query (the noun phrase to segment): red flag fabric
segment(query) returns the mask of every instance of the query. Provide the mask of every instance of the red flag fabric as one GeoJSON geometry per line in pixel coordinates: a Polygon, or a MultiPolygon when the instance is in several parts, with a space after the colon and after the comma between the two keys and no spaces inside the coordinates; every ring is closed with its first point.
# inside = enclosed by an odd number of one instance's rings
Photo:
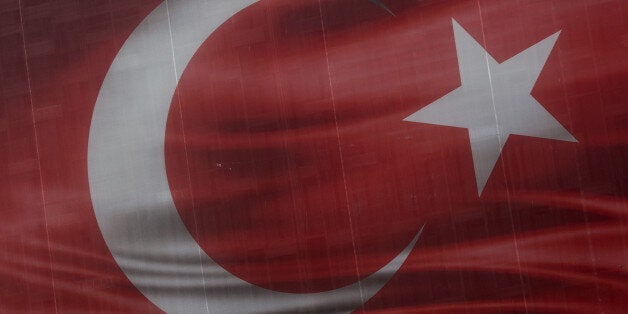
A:
{"type": "Polygon", "coordinates": [[[382,1],[386,9],[365,0],[184,1],[5,1],[0,4],[0,212],[0,313],[307,312],[428,313],[625,313],[627,292],[628,128],[628,45],[627,4],[623,1],[429,1],[382,1]]]}

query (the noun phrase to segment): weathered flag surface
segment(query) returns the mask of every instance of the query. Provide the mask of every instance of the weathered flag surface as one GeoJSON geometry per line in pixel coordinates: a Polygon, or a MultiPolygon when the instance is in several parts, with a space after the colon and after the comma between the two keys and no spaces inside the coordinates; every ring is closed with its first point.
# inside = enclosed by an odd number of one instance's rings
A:
{"type": "Polygon", "coordinates": [[[0,313],[620,313],[628,312],[628,1],[616,0],[370,0],[0,0],[0,313]]]}

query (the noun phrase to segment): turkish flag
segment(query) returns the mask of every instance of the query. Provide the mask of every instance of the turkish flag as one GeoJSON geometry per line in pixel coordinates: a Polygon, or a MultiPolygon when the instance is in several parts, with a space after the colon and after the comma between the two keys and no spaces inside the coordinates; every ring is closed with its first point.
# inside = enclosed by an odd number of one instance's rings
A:
{"type": "Polygon", "coordinates": [[[617,0],[540,1],[456,0],[214,0],[34,1],[3,0],[0,9],[0,313],[297,312],[452,313],[623,313],[627,307],[628,115],[628,2],[617,0]]]}

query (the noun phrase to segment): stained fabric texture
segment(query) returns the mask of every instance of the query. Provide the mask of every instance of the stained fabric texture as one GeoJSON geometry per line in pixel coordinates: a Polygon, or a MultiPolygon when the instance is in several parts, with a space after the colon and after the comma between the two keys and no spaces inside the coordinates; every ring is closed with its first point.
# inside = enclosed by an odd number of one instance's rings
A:
{"type": "Polygon", "coordinates": [[[627,307],[628,115],[628,3],[620,0],[537,1],[461,0],[195,0],[55,1],[3,0],[0,7],[0,313],[623,313],[627,307]]]}

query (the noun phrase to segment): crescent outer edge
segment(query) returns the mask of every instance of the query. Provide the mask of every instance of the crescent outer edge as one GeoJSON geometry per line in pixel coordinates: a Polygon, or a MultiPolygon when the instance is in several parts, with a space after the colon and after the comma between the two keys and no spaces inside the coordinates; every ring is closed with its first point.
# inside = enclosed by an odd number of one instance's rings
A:
{"type": "Polygon", "coordinates": [[[171,100],[181,74],[197,49],[218,27],[233,15],[257,1],[251,0],[171,0],[162,3],[147,16],[129,37],[114,60],[106,76],[97,99],[90,129],[88,148],[88,177],[93,206],[99,227],[108,247],[119,266],[130,280],[149,300],[168,313],[235,313],[274,312],[287,313],[313,311],[338,312],[349,312],[360,306],[378,292],[396,272],[406,259],[417,241],[421,230],[399,255],[375,273],[358,282],[338,289],[317,293],[298,294],[273,291],[253,285],[231,274],[210,258],[192,237],[179,216],[172,198],[165,170],[164,142],[167,117],[171,100]]]}

